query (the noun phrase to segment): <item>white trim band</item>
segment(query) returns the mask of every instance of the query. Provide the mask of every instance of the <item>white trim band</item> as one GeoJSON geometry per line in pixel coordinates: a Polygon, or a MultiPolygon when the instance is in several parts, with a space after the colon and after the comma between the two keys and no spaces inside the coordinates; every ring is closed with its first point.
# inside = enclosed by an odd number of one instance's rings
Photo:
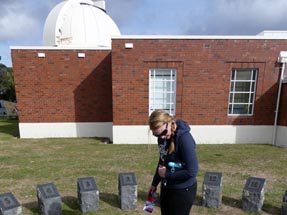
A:
{"type": "Polygon", "coordinates": [[[112,122],[104,122],[102,123],[19,123],[20,138],[61,138],[65,137],[69,138],[78,137],[106,137],[112,139],[112,122]]]}
{"type": "MultiPolygon", "coordinates": [[[[273,126],[247,126],[217,125],[209,125],[207,126],[203,125],[201,126],[191,126],[191,132],[197,144],[227,144],[244,143],[248,143],[271,144],[272,140],[272,130],[273,126]]],[[[145,144],[156,143],[157,139],[153,136],[149,130],[148,126],[113,126],[113,144],[145,144]]]]}

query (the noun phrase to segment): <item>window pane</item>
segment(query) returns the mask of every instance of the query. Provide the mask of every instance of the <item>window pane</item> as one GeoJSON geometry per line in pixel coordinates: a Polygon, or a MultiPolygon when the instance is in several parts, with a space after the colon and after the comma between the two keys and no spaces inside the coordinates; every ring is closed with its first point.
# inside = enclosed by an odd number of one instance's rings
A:
{"type": "Polygon", "coordinates": [[[255,90],[255,82],[252,82],[251,85],[251,92],[254,92],[255,90]]]}
{"type": "Polygon", "coordinates": [[[237,93],[234,95],[234,99],[233,103],[248,103],[249,101],[249,94],[243,93],[237,93]]]}
{"type": "Polygon", "coordinates": [[[253,102],[254,100],[254,93],[251,93],[250,96],[250,102],[253,102]]]}
{"type": "Polygon", "coordinates": [[[234,88],[235,82],[232,81],[230,87],[230,91],[234,91],[234,88]]]}
{"type": "Polygon", "coordinates": [[[252,72],[253,75],[252,80],[256,80],[256,74],[257,74],[256,70],[253,70],[253,74],[252,72]]]}
{"type": "Polygon", "coordinates": [[[233,114],[232,111],[232,105],[230,104],[229,103],[228,114],[233,114]]]}
{"type": "Polygon", "coordinates": [[[235,70],[232,70],[231,80],[235,80],[235,70]]]}
{"type": "Polygon", "coordinates": [[[233,114],[248,114],[248,105],[246,104],[235,104],[233,107],[233,114]]]}
{"type": "Polygon", "coordinates": [[[248,92],[250,91],[250,82],[236,82],[235,89],[235,91],[248,92]]]}
{"type": "Polygon", "coordinates": [[[251,80],[251,77],[252,71],[238,70],[237,71],[236,76],[236,80],[251,80]]]}
{"type": "Polygon", "coordinates": [[[253,110],[253,105],[251,103],[249,106],[249,113],[247,114],[252,114],[253,110]]]}
{"type": "Polygon", "coordinates": [[[232,102],[233,102],[233,97],[234,93],[230,93],[229,101],[232,102]]]}

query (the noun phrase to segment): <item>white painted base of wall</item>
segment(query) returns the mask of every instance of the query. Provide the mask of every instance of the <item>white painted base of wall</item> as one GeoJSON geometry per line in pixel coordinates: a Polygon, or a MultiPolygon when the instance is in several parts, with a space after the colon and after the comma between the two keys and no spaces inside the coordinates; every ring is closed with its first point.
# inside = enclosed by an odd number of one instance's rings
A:
{"type": "MultiPolygon", "coordinates": [[[[273,126],[231,126],[225,125],[221,126],[215,125],[211,125],[209,126],[191,126],[191,132],[197,144],[224,144],[245,143],[249,143],[272,144],[272,138],[273,126]]],[[[124,143],[129,144],[155,143],[157,142],[157,138],[155,138],[149,130],[148,126],[113,126],[113,144],[120,144],[124,143]]]]}
{"type": "Polygon", "coordinates": [[[233,144],[237,143],[268,144],[272,144],[273,126],[245,126],[223,125],[221,126],[191,126],[191,131],[197,143],[204,144],[226,144],[230,143],[233,144]]]}
{"type": "MultiPolygon", "coordinates": [[[[113,126],[112,122],[107,122],[105,123],[19,123],[20,138],[62,138],[66,137],[70,138],[83,137],[108,137],[115,144],[153,144],[157,143],[157,138],[153,136],[149,130],[148,126],[113,126]]],[[[210,125],[206,126],[191,126],[191,132],[197,144],[234,144],[239,143],[268,144],[272,144],[273,126],[246,126],[210,125]]],[[[278,146],[287,148],[287,126],[278,126],[277,131],[276,145],[278,146]]]]}
{"type": "Polygon", "coordinates": [[[285,126],[278,126],[277,129],[277,135],[276,142],[276,146],[278,146],[282,147],[287,148],[287,127],[285,126]]]}
{"type": "Polygon", "coordinates": [[[148,126],[137,126],[134,125],[130,126],[113,126],[113,143],[116,144],[148,144],[155,143],[158,141],[157,140],[152,134],[150,131],[148,126]]]}
{"type": "Polygon", "coordinates": [[[112,122],[107,122],[105,123],[19,123],[20,138],[54,138],[71,137],[69,138],[76,137],[107,137],[112,140],[113,136],[112,129],[112,122]]]}

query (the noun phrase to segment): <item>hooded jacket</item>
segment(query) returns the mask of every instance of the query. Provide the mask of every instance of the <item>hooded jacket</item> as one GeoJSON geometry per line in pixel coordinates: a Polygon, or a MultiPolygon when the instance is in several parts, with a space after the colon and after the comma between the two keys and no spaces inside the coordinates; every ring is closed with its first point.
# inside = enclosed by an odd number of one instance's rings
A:
{"type": "Polygon", "coordinates": [[[185,121],[181,120],[176,120],[176,125],[177,125],[174,137],[175,147],[175,151],[170,154],[167,152],[171,139],[166,140],[164,139],[158,138],[158,145],[160,153],[160,156],[156,170],[153,178],[152,185],[156,187],[160,182],[168,189],[183,189],[191,186],[196,183],[196,178],[198,171],[198,162],[196,152],[196,145],[194,140],[190,132],[190,127],[185,121]],[[158,169],[159,165],[164,165],[167,169],[166,173],[165,178],[161,178],[158,173],[158,169]]]}

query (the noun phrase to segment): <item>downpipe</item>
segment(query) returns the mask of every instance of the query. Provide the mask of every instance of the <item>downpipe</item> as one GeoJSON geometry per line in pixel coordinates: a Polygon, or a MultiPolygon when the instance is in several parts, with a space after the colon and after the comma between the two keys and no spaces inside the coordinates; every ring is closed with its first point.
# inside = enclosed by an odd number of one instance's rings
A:
{"type": "Polygon", "coordinates": [[[272,145],[276,146],[277,130],[278,116],[279,112],[280,102],[281,93],[282,85],[284,77],[284,74],[286,63],[283,63],[283,64],[280,77],[279,84],[278,94],[276,107],[275,114],[274,124],[273,131],[272,145]]]}

